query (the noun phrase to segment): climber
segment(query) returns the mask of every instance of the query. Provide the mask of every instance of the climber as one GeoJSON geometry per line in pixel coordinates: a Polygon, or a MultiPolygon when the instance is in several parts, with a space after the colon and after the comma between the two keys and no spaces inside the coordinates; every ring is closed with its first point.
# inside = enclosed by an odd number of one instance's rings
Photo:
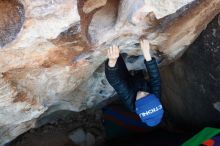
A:
{"type": "Polygon", "coordinates": [[[152,58],[150,54],[150,45],[148,40],[142,39],[141,38],[140,43],[141,49],[143,53],[144,59],[145,57],[144,63],[146,66],[149,76],[149,81],[144,79],[144,74],[136,78],[130,74],[123,59],[121,55],[118,46],[114,45],[108,49],[107,56],[108,58],[105,63],[105,71],[106,77],[111,86],[113,87],[119,96],[125,106],[131,111],[135,113],[140,117],[141,121],[151,127],[157,126],[161,121],[163,117],[164,112],[163,107],[160,101],[161,92],[160,75],[155,58],[152,58]]]}

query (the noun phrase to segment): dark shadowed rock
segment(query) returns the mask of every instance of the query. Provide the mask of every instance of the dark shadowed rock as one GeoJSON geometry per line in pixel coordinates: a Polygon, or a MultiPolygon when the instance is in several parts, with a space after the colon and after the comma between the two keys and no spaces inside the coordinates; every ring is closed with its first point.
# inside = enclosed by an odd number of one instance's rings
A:
{"type": "Polygon", "coordinates": [[[220,96],[220,34],[220,26],[218,23],[218,17],[216,17],[207,27],[201,34],[196,41],[192,44],[181,58],[177,61],[163,68],[161,72],[162,79],[163,85],[163,101],[165,105],[171,121],[185,128],[198,128],[206,126],[220,127],[220,112],[219,108],[220,96]]]}

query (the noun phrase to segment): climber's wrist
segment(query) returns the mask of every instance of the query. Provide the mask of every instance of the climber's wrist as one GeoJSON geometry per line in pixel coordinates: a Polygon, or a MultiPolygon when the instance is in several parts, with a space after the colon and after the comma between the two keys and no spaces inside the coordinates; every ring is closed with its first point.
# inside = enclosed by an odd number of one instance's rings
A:
{"type": "Polygon", "coordinates": [[[146,61],[151,61],[152,59],[151,55],[145,55],[144,57],[146,61]]]}
{"type": "Polygon", "coordinates": [[[115,67],[117,60],[118,59],[109,59],[108,64],[109,67],[115,67]]]}

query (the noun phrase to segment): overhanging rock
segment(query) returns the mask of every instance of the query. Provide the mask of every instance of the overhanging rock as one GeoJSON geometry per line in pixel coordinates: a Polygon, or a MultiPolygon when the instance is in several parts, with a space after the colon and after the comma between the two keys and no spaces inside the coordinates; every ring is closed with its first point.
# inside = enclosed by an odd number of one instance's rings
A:
{"type": "Polygon", "coordinates": [[[0,3],[0,16],[5,19],[0,20],[0,69],[1,73],[0,82],[0,143],[1,145],[11,140],[31,128],[37,126],[35,123],[36,119],[51,107],[57,107],[53,110],[65,109],[75,111],[79,111],[95,105],[111,96],[114,92],[104,78],[104,74],[98,69],[106,58],[106,49],[112,44],[116,44],[120,46],[122,52],[125,52],[128,56],[133,55],[140,55],[139,46],[139,38],[143,35],[150,40],[155,57],[159,59],[163,58],[162,63],[164,65],[177,59],[184,51],[197,37],[206,26],[220,11],[220,0],[198,0],[194,1],[190,0],[162,0],[160,4],[155,1],[117,0],[102,0],[95,3],[89,0],[52,0],[48,1],[40,0],[19,0],[21,1],[11,0],[9,1],[3,0],[0,3]],[[14,8],[9,14],[8,8],[14,8]],[[144,8],[149,8],[152,12],[150,13],[144,8]],[[97,85],[97,88],[89,88],[93,85],[97,85]]]}

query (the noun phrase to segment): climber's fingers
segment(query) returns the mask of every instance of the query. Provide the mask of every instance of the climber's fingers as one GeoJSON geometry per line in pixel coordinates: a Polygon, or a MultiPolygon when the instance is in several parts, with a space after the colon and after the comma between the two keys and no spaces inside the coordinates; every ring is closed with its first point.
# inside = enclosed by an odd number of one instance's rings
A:
{"type": "Polygon", "coordinates": [[[108,58],[111,58],[112,56],[112,48],[111,46],[108,50],[108,58]]]}
{"type": "Polygon", "coordinates": [[[112,55],[112,47],[110,47],[109,50],[110,58],[112,55]]]}
{"type": "Polygon", "coordinates": [[[107,57],[110,58],[110,49],[108,49],[107,52],[107,57]]]}
{"type": "Polygon", "coordinates": [[[144,56],[144,58],[148,61],[152,60],[151,59],[150,49],[150,45],[149,41],[145,39],[141,39],[140,42],[140,46],[144,56]]]}
{"type": "Polygon", "coordinates": [[[120,51],[119,50],[118,46],[114,45],[110,47],[107,51],[107,57],[110,59],[117,59],[119,56],[120,51]]]}
{"type": "Polygon", "coordinates": [[[144,50],[142,49],[149,50],[150,46],[150,45],[149,41],[145,39],[141,39],[140,41],[141,49],[144,50]]]}
{"type": "Polygon", "coordinates": [[[113,53],[115,58],[117,58],[119,55],[119,50],[118,46],[114,45],[113,46],[113,53]]]}
{"type": "Polygon", "coordinates": [[[113,48],[111,46],[108,50],[108,58],[111,59],[112,59],[113,55],[113,48]]]}

